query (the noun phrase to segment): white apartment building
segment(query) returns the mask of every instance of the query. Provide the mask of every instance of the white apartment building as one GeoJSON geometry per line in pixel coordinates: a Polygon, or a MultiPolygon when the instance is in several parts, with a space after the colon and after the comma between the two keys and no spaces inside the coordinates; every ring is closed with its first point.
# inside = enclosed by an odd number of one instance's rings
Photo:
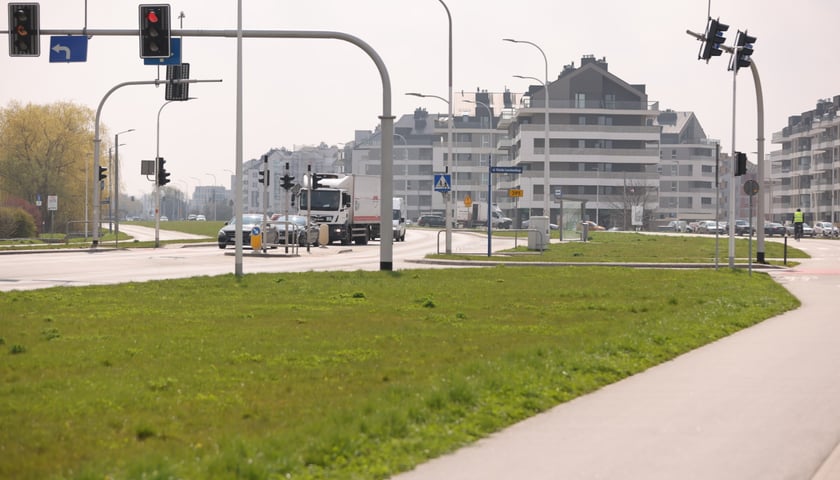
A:
{"type": "Polygon", "coordinates": [[[781,149],[770,153],[771,168],[770,180],[771,200],[769,213],[772,220],[781,222],[791,219],[793,211],[800,207],[805,214],[805,221],[811,224],[818,221],[840,222],[840,118],[837,114],[840,107],[840,94],[830,99],[819,100],[815,109],[790,117],[785,128],[773,134],[772,143],[780,145],[781,149]]]}

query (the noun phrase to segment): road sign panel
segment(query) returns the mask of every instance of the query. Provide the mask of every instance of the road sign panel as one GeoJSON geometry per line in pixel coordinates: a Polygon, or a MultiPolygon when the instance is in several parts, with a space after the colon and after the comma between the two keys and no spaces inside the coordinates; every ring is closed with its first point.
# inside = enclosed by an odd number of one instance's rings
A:
{"type": "Polygon", "coordinates": [[[520,174],[523,172],[523,168],[520,166],[493,166],[489,168],[491,173],[509,173],[520,174]]]}
{"type": "Polygon", "coordinates": [[[508,192],[509,197],[523,197],[525,192],[521,189],[509,189],[508,192]]]}
{"type": "Polygon", "coordinates": [[[86,62],[88,45],[88,38],[85,36],[50,36],[50,52],[49,63],[86,62]]]}
{"type": "Polygon", "coordinates": [[[451,174],[434,174],[434,190],[437,192],[449,192],[451,189],[451,174]]]}
{"type": "Polygon", "coordinates": [[[175,37],[170,38],[170,49],[171,55],[166,58],[144,58],[144,65],[178,65],[182,63],[181,58],[181,38],[175,37]]]}

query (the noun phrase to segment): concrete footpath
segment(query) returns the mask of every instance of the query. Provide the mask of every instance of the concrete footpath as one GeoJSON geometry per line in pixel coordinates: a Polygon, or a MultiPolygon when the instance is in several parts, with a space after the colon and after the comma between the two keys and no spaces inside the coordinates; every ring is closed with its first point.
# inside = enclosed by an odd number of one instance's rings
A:
{"type": "Polygon", "coordinates": [[[840,240],[805,239],[795,245],[813,256],[794,268],[768,272],[771,276],[801,300],[803,306],[639,374],[521,422],[490,437],[393,478],[397,480],[508,480],[637,479],[641,480],[732,479],[812,479],[819,480],[840,479],[840,301],[840,240]]]}

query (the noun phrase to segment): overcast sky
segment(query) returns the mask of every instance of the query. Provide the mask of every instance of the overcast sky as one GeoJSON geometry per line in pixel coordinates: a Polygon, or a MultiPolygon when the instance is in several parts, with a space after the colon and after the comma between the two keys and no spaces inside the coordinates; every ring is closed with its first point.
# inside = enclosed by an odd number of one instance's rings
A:
{"type": "MultiPolygon", "coordinates": [[[[446,0],[453,20],[453,90],[526,91],[529,82],[512,75],[544,77],[545,64],[537,48],[501,41],[506,37],[535,42],[548,57],[549,77],[555,79],[566,63],[578,65],[583,54],[606,58],[611,72],[630,84],[645,84],[650,101],[659,101],[661,108],[695,112],[709,137],[721,139],[724,152],[732,150],[732,73],[727,71],[728,55],[714,58],[709,64],[697,60],[700,43],[685,33],[687,29],[702,33],[706,26],[708,0],[588,0],[580,3],[551,0],[446,0]]],[[[243,49],[244,75],[244,160],[255,158],[272,148],[341,143],[352,140],[355,129],[375,129],[382,113],[382,85],[374,64],[360,48],[338,40],[245,39],[243,49]]],[[[448,81],[448,20],[439,0],[245,0],[243,4],[243,30],[299,30],[336,31],[354,35],[369,44],[387,64],[393,95],[392,112],[398,117],[422,106],[432,113],[447,112],[444,101],[404,96],[411,91],[447,97],[448,81]]],[[[730,25],[727,45],[732,45],[738,28],[758,37],[753,57],[760,72],[765,101],[766,152],[777,150],[771,135],[786,126],[788,116],[813,109],[818,99],[840,94],[840,64],[835,57],[840,3],[836,0],[756,0],[712,1],[711,15],[730,25]]],[[[175,188],[217,184],[229,186],[230,171],[235,170],[236,39],[189,37],[183,39],[183,61],[191,64],[191,79],[223,79],[223,83],[192,84],[189,93],[198,99],[170,104],[160,114],[160,147],[175,188]]],[[[136,36],[97,36],[90,40],[86,63],[49,63],[49,36],[42,37],[40,58],[9,58],[7,35],[0,40],[0,106],[15,100],[25,103],[76,102],[95,110],[107,92],[121,82],[155,79],[158,67],[144,66],[136,36]]],[[[158,112],[164,101],[164,89],[145,85],[120,88],[105,103],[100,121],[113,133],[136,128],[120,137],[123,182],[129,195],[151,192],[151,185],[140,173],[140,160],[154,158],[158,112]]],[[[236,0],[181,0],[172,2],[173,28],[180,29],[178,14],[184,12],[183,29],[236,30],[236,0]]],[[[756,158],[756,104],[753,80],[748,69],[739,72],[737,86],[736,148],[756,158]]],[[[138,3],[108,0],[88,0],[87,27],[93,29],[138,29],[138,3]]],[[[84,0],[40,0],[42,30],[80,30],[85,23],[84,0]]]]}

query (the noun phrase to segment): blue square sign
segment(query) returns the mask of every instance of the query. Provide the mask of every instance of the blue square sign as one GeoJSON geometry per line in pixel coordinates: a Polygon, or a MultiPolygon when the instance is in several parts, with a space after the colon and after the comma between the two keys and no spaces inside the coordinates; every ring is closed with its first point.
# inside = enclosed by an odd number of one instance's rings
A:
{"type": "Polygon", "coordinates": [[[88,42],[87,36],[50,36],[50,52],[49,63],[56,63],[81,62],[86,62],[88,42]]]}

